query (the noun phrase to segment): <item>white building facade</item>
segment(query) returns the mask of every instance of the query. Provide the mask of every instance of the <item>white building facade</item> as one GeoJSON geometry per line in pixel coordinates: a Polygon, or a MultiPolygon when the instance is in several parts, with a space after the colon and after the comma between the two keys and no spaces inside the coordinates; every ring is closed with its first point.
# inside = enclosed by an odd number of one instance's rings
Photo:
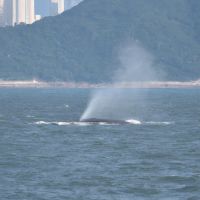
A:
{"type": "Polygon", "coordinates": [[[34,0],[26,0],[26,9],[25,7],[26,13],[26,22],[24,23],[29,24],[33,24],[31,23],[35,22],[35,4],[34,0]]]}
{"type": "Polygon", "coordinates": [[[26,0],[17,0],[16,13],[16,22],[17,24],[26,23],[26,0]]]}
{"type": "Polygon", "coordinates": [[[58,0],[58,14],[62,14],[60,13],[64,12],[65,8],[65,1],[63,0],[58,0]]]}
{"type": "Polygon", "coordinates": [[[0,27],[3,26],[13,26],[17,24],[31,24],[45,16],[54,16],[60,14],[66,10],[70,9],[71,8],[79,3],[84,0],[46,0],[46,4],[42,4],[47,6],[46,7],[46,11],[39,13],[35,12],[35,1],[36,3],[36,9],[38,9],[38,6],[40,2],[45,1],[43,0],[0,0],[0,27]]]}
{"type": "Polygon", "coordinates": [[[35,20],[35,9],[34,0],[17,0],[16,15],[16,20],[17,24],[25,23],[26,24],[32,24],[35,20]]]}
{"type": "Polygon", "coordinates": [[[65,7],[65,1],[63,0],[49,0],[49,14],[50,16],[54,16],[62,13],[63,11],[64,13],[65,7]]]}
{"type": "Polygon", "coordinates": [[[4,0],[0,0],[0,26],[3,26],[4,20],[4,15],[3,17],[4,11],[4,0]]]}
{"type": "Polygon", "coordinates": [[[17,24],[21,24],[23,23],[28,24],[33,24],[31,23],[35,22],[35,9],[34,0],[0,0],[0,26],[13,26],[17,24]]]}

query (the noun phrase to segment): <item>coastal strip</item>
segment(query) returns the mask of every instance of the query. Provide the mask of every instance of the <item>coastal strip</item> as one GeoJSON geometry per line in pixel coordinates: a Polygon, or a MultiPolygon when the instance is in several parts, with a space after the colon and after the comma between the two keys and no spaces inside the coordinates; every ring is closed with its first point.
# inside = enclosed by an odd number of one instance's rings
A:
{"type": "Polygon", "coordinates": [[[175,81],[159,81],[139,82],[130,82],[110,83],[99,83],[95,84],[84,82],[60,82],[62,81],[54,82],[47,82],[34,80],[20,81],[7,81],[1,80],[0,83],[0,88],[200,88],[200,80],[194,81],[183,82],[175,81]]]}

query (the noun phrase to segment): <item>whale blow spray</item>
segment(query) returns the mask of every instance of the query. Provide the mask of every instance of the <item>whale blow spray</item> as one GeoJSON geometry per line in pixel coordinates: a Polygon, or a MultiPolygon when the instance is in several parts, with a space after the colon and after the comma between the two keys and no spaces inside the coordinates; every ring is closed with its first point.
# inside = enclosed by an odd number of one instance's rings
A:
{"type": "MultiPolygon", "coordinates": [[[[115,89],[112,88],[108,89],[99,89],[93,93],[90,101],[80,120],[91,118],[97,118],[120,119],[129,119],[134,116],[133,104],[136,99],[135,97],[139,93],[135,93],[133,97],[126,89],[115,89]]],[[[119,54],[119,59],[121,66],[117,71],[113,74],[112,83],[117,84],[117,83],[121,84],[129,82],[142,81],[148,81],[155,80],[157,76],[153,67],[154,59],[152,55],[148,51],[143,48],[141,44],[135,42],[131,42],[131,44],[126,45],[120,49],[119,54]]]]}

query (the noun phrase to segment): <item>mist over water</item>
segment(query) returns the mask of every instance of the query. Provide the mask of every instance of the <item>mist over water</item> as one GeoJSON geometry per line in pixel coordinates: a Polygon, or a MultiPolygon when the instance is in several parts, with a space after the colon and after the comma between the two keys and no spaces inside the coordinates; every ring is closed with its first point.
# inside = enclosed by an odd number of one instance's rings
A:
{"type": "Polygon", "coordinates": [[[154,63],[154,59],[153,55],[149,52],[138,42],[132,42],[120,48],[118,55],[119,59],[121,65],[119,69],[114,73],[113,78],[113,82],[125,82],[144,81],[148,81],[157,79],[157,74],[155,70],[153,65],[154,63]]]}
{"type": "MultiPolygon", "coordinates": [[[[134,114],[134,110],[137,105],[136,97],[139,95],[140,91],[138,90],[134,94],[127,91],[127,89],[116,89],[110,88],[108,89],[100,89],[96,91],[92,94],[91,99],[87,107],[80,120],[91,118],[102,118],[127,120],[128,119],[135,118],[134,114]]],[[[118,57],[121,65],[119,69],[114,73],[112,79],[112,83],[119,84],[123,85],[123,84],[128,82],[145,81],[150,81],[158,79],[158,76],[154,67],[154,58],[140,43],[136,42],[132,42],[120,48],[118,57]]],[[[139,101],[144,101],[145,105],[145,99],[144,97],[139,101]]]]}

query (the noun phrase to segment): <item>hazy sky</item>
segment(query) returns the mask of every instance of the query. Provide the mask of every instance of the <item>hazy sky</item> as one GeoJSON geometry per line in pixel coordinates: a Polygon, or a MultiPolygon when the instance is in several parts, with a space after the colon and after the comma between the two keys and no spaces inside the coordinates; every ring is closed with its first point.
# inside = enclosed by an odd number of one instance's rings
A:
{"type": "MultiPolygon", "coordinates": [[[[48,15],[48,9],[49,11],[48,4],[49,0],[35,0],[36,14],[40,14],[40,15],[44,16],[48,15]]],[[[68,8],[72,7],[72,6],[77,4],[82,1],[84,0],[65,0],[65,7],[68,8]]]]}

